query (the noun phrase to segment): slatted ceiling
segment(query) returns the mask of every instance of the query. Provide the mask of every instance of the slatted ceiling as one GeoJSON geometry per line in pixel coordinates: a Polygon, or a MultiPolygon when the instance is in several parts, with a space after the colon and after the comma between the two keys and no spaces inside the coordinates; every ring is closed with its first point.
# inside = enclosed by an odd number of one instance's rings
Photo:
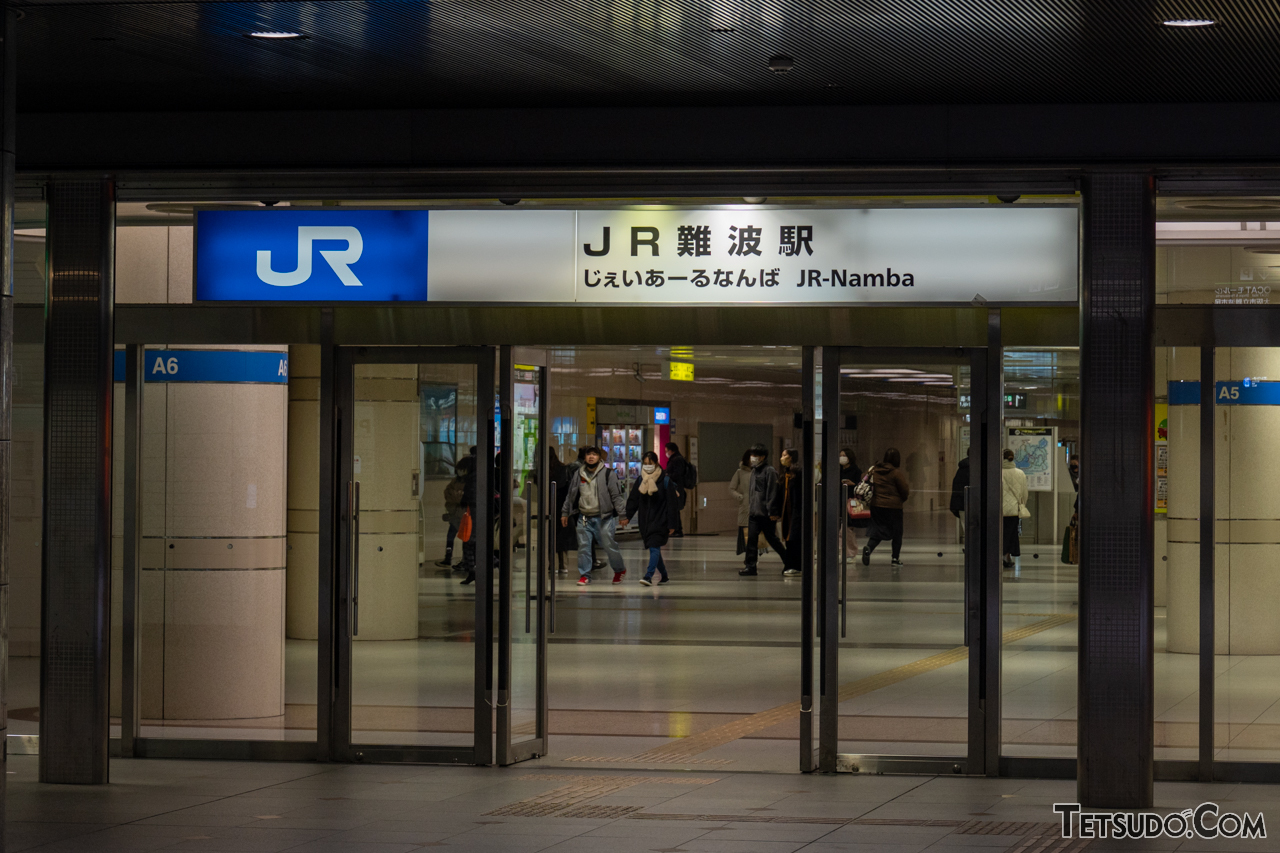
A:
{"type": "MultiPolygon", "coordinates": [[[[879,103],[994,103],[1268,101],[1280,99],[1280,4],[1265,0],[1135,3],[1093,0],[834,0],[827,2],[700,0],[495,0],[140,3],[91,2],[22,4],[19,94],[23,111],[174,109],[390,108],[465,105],[665,105],[879,103]],[[1162,18],[1207,16],[1222,22],[1207,30],[1160,27],[1162,18]],[[297,30],[310,36],[302,41],[264,42],[243,37],[252,30],[297,30]],[[790,74],[771,74],[765,64],[777,52],[796,58],[790,74]]],[[[595,135],[679,132],[679,128],[618,127],[582,129],[595,135]]]]}

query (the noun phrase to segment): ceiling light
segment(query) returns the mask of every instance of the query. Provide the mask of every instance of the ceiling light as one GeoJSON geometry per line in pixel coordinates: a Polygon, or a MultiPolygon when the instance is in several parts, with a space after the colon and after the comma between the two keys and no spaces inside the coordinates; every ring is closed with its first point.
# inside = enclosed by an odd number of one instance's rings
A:
{"type": "Polygon", "coordinates": [[[795,62],[793,58],[784,54],[776,54],[768,60],[768,69],[775,74],[785,74],[790,72],[794,68],[795,62]]]}
{"type": "Polygon", "coordinates": [[[307,37],[303,33],[288,31],[256,31],[245,34],[251,38],[269,40],[291,40],[304,39],[307,37]]]}
{"type": "Polygon", "coordinates": [[[1211,19],[1196,19],[1172,19],[1163,21],[1163,26],[1188,28],[1197,27],[1206,27],[1214,25],[1216,22],[1211,19]]]}

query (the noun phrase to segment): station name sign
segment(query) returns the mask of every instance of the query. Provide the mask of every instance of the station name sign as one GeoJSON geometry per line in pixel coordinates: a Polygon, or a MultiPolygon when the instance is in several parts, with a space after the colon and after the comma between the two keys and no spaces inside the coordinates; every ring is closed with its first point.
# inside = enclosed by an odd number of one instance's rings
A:
{"type": "Polygon", "coordinates": [[[271,209],[198,211],[196,219],[196,301],[273,302],[395,302],[592,304],[596,305],[751,304],[1075,303],[1078,291],[1078,213],[1073,207],[1017,207],[906,209],[781,209],[750,206],[743,209],[687,210],[488,210],[476,211],[271,209]]]}

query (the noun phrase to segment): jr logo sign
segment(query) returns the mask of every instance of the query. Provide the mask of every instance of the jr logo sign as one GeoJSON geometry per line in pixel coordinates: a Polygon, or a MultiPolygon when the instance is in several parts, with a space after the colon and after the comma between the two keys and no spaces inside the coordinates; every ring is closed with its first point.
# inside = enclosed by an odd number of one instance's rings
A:
{"type": "Polygon", "coordinates": [[[198,211],[196,219],[196,300],[239,301],[303,301],[312,302],[355,301],[427,301],[429,212],[421,210],[312,210],[281,208],[276,209],[198,211]]]}
{"type": "Polygon", "coordinates": [[[272,269],[271,250],[258,250],[257,255],[257,277],[264,282],[275,287],[290,287],[305,283],[312,275],[313,241],[345,241],[347,247],[342,250],[318,250],[320,254],[332,269],[344,286],[359,287],[363,285],[349,267],[359,260],[363,250],[363,240],[359,229],[349,226],[298,226],[297,231],[297,268],[291,272],[277,272],[272,269]]]}

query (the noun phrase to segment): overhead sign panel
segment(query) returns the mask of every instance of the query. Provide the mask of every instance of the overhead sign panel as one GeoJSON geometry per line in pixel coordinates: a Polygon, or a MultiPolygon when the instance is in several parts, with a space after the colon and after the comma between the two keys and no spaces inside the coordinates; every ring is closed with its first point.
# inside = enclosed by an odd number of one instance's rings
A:
{"type": "Polygon", "coordinates": [[[1078,290],[1078,213],[1074,207],[1008,207],[983,208],[815,210],[809,209],[511,211],[210,211],[197,213],[197,300],[249,301],[402,301],[624,305],[703,304],[750,304],[1075,303],[1078,290]]]}
{"type": "Polygon", "coordinates": [[[426,301],[430,214],[426,211],[338,210],[200,210],[196,223],[196,300],[261,302],[296,301],[426,301]]]}

